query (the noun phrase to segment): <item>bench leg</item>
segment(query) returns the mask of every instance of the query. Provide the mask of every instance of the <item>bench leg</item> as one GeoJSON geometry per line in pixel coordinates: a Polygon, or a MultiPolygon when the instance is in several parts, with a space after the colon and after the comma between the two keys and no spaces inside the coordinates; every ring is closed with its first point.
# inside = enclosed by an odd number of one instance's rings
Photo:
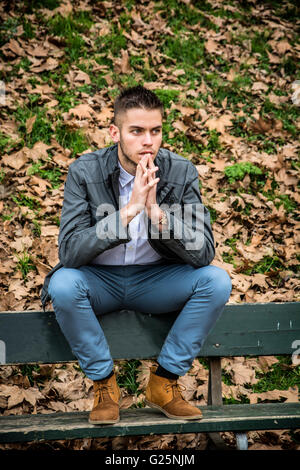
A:
{"type": "MultiPolygon", "coordinates": [[[[222,405],[222,388],[221,365],[221,359],[217,357],[218,358],[210,357],[209,360],[209,371],[208,394],[208,404],[218,406],[222,405]]],[[[218,432],[208,433],[209,438],[212,442],[214,448],[221,450],[229,450],[229,448],[221,437],[218,432]]]]}
{"type": "Polygon", "coordinates": [[[236,445],[238,450],[248,450],[248,441],[247,434],[245,433],[235,433],[236,439],[236,445]]]}
{"type": "MultiPolygon", "coordinates": [[[[208,404],[211,405],[222,406],[223,403],[222,398],[222,379],[221,362],[221,358],[217,357],[210,357],[209,360],[209,372],[208,395],[208,404]]],[[[216,432],[212,433],[208,433],[209,437],[213,444],[215,448],[222,450],[229,450],[229,448],[221,437],[219,433],[216,432]]],[[[236,439],[236,445],[238,450],[247,450],[248,446],[247,433],[235,433],[236,439]]]]}

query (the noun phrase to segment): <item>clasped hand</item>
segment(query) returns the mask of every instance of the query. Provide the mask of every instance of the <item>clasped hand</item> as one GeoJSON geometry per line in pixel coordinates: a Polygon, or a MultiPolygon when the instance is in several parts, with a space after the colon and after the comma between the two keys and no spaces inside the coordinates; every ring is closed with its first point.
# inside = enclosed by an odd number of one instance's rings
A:
{"type": "Polygon", "coordinates": [[[147,215],[154,223],[158,222],[161,212],[156,200],[156,191],[159,178],[155,178],[155,174],[158,169],[158,167],[154,165],[152,158],[149,156],[143,156],[137,166],[136,174],[133,188],[131,198],[128,204],[135,209],[137,214],[144,209],[147,215]]]}

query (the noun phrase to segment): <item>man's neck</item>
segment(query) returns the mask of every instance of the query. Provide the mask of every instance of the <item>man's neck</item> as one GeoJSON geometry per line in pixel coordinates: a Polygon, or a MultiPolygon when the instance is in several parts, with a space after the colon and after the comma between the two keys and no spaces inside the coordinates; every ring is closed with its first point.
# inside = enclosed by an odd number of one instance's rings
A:
{"type": "Polygon", "coordinates": [[[123,169],[133,176],[135,176],[136,172],[136,164],[131,161],[122,151],[119,144],[118,145],[118,156],[119,162],[123,169]]]}

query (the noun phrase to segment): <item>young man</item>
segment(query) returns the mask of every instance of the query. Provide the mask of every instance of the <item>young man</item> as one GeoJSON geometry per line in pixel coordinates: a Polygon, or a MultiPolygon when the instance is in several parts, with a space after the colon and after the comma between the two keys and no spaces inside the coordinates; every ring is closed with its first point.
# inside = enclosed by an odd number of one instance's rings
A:
{"type": "Polygon", "coordinates": [[[124,90],[117,99],[114,108],[114,123],[110,127],[110,134],[115,145],[81,156],[70,165],[65,187],[59,237],[59,251],[60,263],[47,275],[42,293],[43,308],[51,298],[58,323],[86,375],[94,381],[94,405],[88,421],[94,424],[116,423],[119,419],[120,390],[117,384],[109,348],[96,315],[126,309],[149,313],[180,312],[167,337],[158,358],[158,368],[151,371],[146,393],[146,403],[173,419],[201,419],[201,411],[183,399],[177,379],[188,372],[206,337],[222,312],[231,292],[231,281],[226,271],[210,264],[215,254],[209,213],[201,201],[197,171],[190,161],[161,147],[163,105],[153,92],[139,86],[124,90]]]}

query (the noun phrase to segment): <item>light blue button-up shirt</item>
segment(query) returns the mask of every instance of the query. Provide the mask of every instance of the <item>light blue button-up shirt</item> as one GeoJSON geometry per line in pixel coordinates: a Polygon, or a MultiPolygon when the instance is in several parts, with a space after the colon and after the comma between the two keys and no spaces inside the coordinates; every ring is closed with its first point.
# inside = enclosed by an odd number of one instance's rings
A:
{"type": "MultiPolygon", "coordinates": [[[[136,216],[135,216],[129,224],[129,230],[131,241],[117,246],[102,253],[93,260],[93,263],[103,265],[118,265],[149,264],[156,263],[162,258],[151,246],[148,241],[147,229],[145,221],[145,215],[143,211],[136,216]]],[[[120,209],[129,203],[134,183],[135,176],[130,174],[121,166],[120,162],[118,162],[120,169],[119,183],[120,203],[120,209]]]]}

